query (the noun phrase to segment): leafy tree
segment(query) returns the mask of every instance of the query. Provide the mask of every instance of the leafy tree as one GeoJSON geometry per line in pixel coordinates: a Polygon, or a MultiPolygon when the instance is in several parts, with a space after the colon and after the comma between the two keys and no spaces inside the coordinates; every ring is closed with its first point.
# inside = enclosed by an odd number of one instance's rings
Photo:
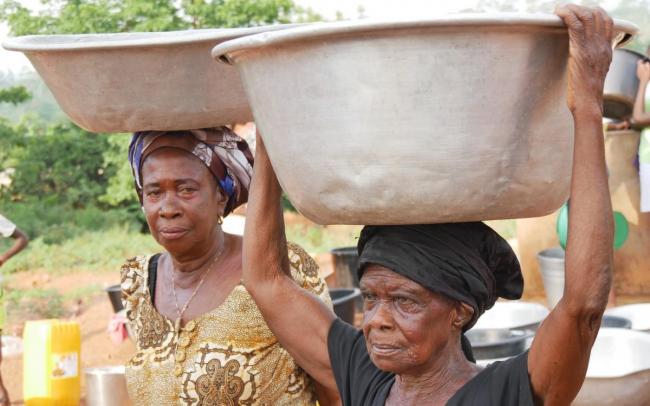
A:
{"type": "Polygon", "coordinates": [[[104,152],[108,147],[108,138],[93,135],[68,122],[47,126],[36,124],[17,126],[14,132],[23,136],[15,144],[6,162],[16,170],[13,180],[7,191],[11,201],[40,201],[49,204],[62,204],[74,208],[81,208],[94,205],[98,198],[105,193],[108,178],[114,174],[115,168],[105,166],[102,157],[104,152]]]}
{"type": "Polygon", "coordinates": [[[296,21],[311,21],[320,19],[320,16],[309,9],[298,7],[293,0],[184,0],[180,1],[168,0],[41,0],[44,10],[36,13],[14,0],[7,0],[0,7],[0,21],[8,22],[12,35],[44,34],[97,33],[147,31],[166,31],[193,28],[239,27],[296,21]]]}
{"type": "Polygon", "coordinates": [[[31,98],[31,95],[24,86],[17,86],[1,89],[0,90],[0,103],[4,102],[12,104],[15,106],[28,100],[31,98]]]}

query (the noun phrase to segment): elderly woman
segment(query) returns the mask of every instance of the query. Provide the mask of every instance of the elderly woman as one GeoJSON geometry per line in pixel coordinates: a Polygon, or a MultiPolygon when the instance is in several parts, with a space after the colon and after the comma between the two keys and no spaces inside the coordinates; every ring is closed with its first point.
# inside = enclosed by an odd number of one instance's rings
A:
{"type": "MultiPolygon", "coordinates": [[[[247,143],[226,127],[188,131],[135,133],[128,152],[136,187],[152,235],[164,249],[165,253],[128,260],[121,270],[122,293],[130,326],[136,338],[136,355],[127,363],[126,376],[130,397],[135,405],[310,405],[316,403],[312,381],[280,345],[264,321],[256,305],[242,283],[242,237],[224,233],[221,227],[222,219],[247,200],[253,161],[247,143]]],[[[292,281],[327,303],[330,297],[314,263],[302,249],[295,245],[288,245],[292,281]]]]}
{"type": "Polygon", "coordinates": [[[311,293],[296,286],[289,278],[291,260],[287,259],[279,198],[280,189],[262,143],[258,141],[255,170],[244,238],[244,283],[251,293],[271,329],[300,365],[315,379],[325,386],[338,389],[344,405],[488,405],[569,404],[579,391],[585,376],[591,348],[598,332],[610,285],[613,227],[605,167],[601,119],[603,82],[611,60],[612,21],[603,11],[567,6],[557,10],[569,28],[570,50],[568,104],[575,122],[575,151],[571,192],[571,219],[566,261],[566,280],[564,297],[540,327],[530,350],[516,357],[481,368],[472,362],[471,349],[462,334],[499,298],[515,299],[521,296],[523,285],[519,264],[509,245],[493,231],[482,223],[365,227],[358,243],[360,285],[364,299],[364,314],[361,332],[341,321],[311,293]]]}

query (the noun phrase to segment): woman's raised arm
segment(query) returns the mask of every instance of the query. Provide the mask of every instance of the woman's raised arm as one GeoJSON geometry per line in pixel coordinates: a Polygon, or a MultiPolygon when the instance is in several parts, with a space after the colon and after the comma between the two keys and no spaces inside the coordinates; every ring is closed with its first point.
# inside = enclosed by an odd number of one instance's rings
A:
{"type": "Polygon", "coordinates": [[[314,295],[298,286],[290,277],[290,270],[281,204],[281,189],[266,152],[263,141],[258,133],[253,177],[249,193],[249,202],[247,207],[243,251],[243,277],[245,286],[256,302],[267,323],[282,345],[303,369],[326,389],[338,391],[331,368],[327,343],[329,329],[336,316],[323,302],[314,295]]]}
{"type": "Polygon", "coordinates": [[[580,389],[585,377],[591,350],[599,329],[611,283],[611,275],[613,232],[613,218],[606,172],[602,123],[602,97],[604,80],[611,61],[612,19],[601,9],[591,9],[571,5],[557,8],[557,13],[569,27],[570,47],[568,104],[574,119],[574,148],[569,231],[565,263],[565,285],[563,297],[538,330],[529,354],[529,372],[533,391],[538,401],[544,404],[569,405],[580,389]]]}

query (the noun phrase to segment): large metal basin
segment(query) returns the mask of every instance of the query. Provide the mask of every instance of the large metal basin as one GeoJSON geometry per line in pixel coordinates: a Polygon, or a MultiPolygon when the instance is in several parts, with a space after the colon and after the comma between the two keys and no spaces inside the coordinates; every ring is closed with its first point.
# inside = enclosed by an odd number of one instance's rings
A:
{"type": "Polygon", "coordinates": [[[637,304],[633,304],[615,307],[607,310],[604,315],[608,315],[622,317],[631,320],[631,329],[650,333],[650,303],[639,303],[637,304]]]}
{"type": "Polygon", "coordinates": [[[534,333],[521,330],[497,329],[471,329],[465,333],[472,346],[473,354],[477,360],[491,360],[511,357],[520,354],[526,350],[527,346],[527,341],[534,333]]]}
{"type": "Polygon", "coordinates": [[[548,316],[549,311],[545,306],[535,303],[516,301],[511,302],[498,302],[490,309],[483,314],[478,320],[473,329],[503,329],[536,330],[544,319],[548,316]]]}
{"type": "Polygon", "coordinates": [[[604,100],[604,116],[609,118],[622,119],[628,118],[632,113],[635,100],[639,85],[639,81],[636,73],[638,61],[648,59],[643,55],[628,49],[618,49],[614,51],[611,65],[605,81],[603,98],[604,100]]]}
{"type": "Polygon", "coordinates": [[[604,405],[629,406],[650,405],[650,335],[640,332],[630,330],[602,328],[600,331],[593,348],[587,373],[587,378],[573,405],[580,406],[597,406],[604,405]]]}
{"type": "Polygon", "coordinates": [[[278,25],[240,29],[216,29],[153,33],[136,33],[28,36],[9,39],[2,43],[6,49],[24,52],[47,85],[63,110],[76,124],[88,130],[98,132],[127,132],[143,130],[179,130],[250,121],[252,117],[238,73],[231,67],[215,64],[210,57],[210,50],[218,43],[241,36],[288,27],[278,25]]]}
{"type": "MultiPolygon", "coordinates": [[[[555,211],[568,197],[573,145],[572,122],[566,103],[567,30],[557,16],[548,15],[508,14],[461,14],[437,19],[381,22],[371,21],[327,23],[246,37],[222,43],[212,51],[214,57],[236,64],[280,183],[298,210],[318,224],[384,224],[462,221],[541,216],[555,211]]],[[[617,21],[617,42],[636,30],[633,25],[617,21]]]]}

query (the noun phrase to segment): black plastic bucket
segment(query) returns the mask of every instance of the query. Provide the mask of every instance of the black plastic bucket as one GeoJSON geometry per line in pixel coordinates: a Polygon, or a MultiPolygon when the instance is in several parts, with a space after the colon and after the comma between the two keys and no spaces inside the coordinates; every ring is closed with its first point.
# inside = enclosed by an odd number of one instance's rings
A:
{"type": "Polygon", "coordinates": [[[334,311],[338,317],[349,324],[354,325],[356,305],[355,304],[359,299],[361,295],[359,288],[334,288],[330,290],[330,295],[332,299],[334,311]]]}
{"type": "Polygon", "coordinates": [[[119,312],[120,310],[124,309],[124,307],[121,296],[121,284],[117,284],[107,287],[105,290],[107,293],[111,302],[111,304],[115,313],[119,312]]]}
{"type": "Polygon", "coordinates": [[[336,274],[336,281],[337,287],[346,288],[359,287],[359,281],[356,273],[359,261],[358,255],[356,247],[342,247],[338,248],[335,248],[330,251],[335,274],[336,274]]]}

